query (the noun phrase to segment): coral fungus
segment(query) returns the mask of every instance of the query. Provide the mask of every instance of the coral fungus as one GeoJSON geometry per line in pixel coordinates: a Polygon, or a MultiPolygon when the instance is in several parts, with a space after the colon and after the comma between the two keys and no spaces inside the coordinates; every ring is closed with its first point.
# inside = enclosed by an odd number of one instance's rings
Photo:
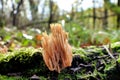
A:
{"type": "Polygon", "coordinates": [[[71,66],[72,60],[72,49],[68,42],[68,33],[63,30],[61,25],[59,24],[51,24],[50,26],[51,30],[51,34],[49,35],[46,34],[48,33],[43,33],[42,41],[42,45],[44,53],[43,54],[43,58],[45,62],[45,63],[49,69],[49,70],[54,71],[60,72],[61,70],[69,66],[71,66]]]}

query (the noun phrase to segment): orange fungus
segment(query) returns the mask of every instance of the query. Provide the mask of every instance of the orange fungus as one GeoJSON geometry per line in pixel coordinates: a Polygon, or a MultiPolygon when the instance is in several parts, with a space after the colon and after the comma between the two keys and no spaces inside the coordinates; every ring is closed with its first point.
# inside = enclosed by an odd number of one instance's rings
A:
{"type": "Polygon", "coordinates": [[[71,66],[72,60],[72,49],[68,42],[68,33],[63,30],[61,25],[59,24],[51,24],[50,26],[51,30],[51,34],[47,35],[47,33],[43,33],[42,40],[43,54],[43,58],[45,62],[45,63],[49,69],[49,70],[54,71],[60,72],[61,70],[69,66],[71,66]]]}

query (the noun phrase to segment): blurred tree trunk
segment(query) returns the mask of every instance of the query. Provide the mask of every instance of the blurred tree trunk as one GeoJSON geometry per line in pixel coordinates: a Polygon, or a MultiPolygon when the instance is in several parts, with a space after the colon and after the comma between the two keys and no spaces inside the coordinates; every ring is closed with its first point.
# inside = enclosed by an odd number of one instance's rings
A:
{"type": "Polygon", "coordinates": [[[15,6],[13,2],[12,5],[12,10],[13,8],[12,13],[12,18],[13,18],[12,22],[13,26],[16,26],[16,17],[15,10],[15,6]]]}
{"type": "Polygon", "coordinates": [[[13,26],[17,26],[19,21],[18,16],[18,15],[20,11],[20,7],[23,3],[23,0],[20,0],[18,3],[16,8],[15,9],[15,5],[12,1],[12,6],[13,10],[12,13],[13,19],[13,23],[12,21],[13,26]]]}
{"type": "Polygon", "coordinates": [[[107,1],[110,1],[108,0],[104,0],[104,14],[103,23],[103,27],[105,30],[108,26],[108,19],[107,21],[108,17],[108,12],[107,5],[107,1]]]}
{"type": "Polygon", "coordinates": [[[0,1],[1,5],[2,9],[1,7],[1,11],[0,14],[1,12],[0,17],[0,28],[2,28],[4,26],[5,20],[6,19],[4,13],[4,1],[2,0],[0,1]]]}
{"type": "Polygon", "coordinates": [[[95,0],[93,0],[93,28],[95,28],[96,18],[96,11],[95,4],[95,0]]]}
{"type": "Polygon", "coordinates": [[[48,24],[48,28],[49,28],[51,23],[56,22],[59,20],[59,13],[58,6],[53,0],[49,0],[49,15],[48,24]]]}
{"type": "Polygon", "coordinates": [[[41,18],[39,19],[43,20],[45,11],[46,0],[44,1],[44,5],[42,7],[41,18]]]}
{"type": "Polygon", "coordinates": [[[50,13],[48,23],[48,28],[50,28],[50,24],[52,23],[53,13],[53,1],[51,0],[49,0],[49,5],[50,13]]]}
{"type": "Polygon", "coordinates": [[[4,2],[5,1],[1,0],[2,12],[3,14],[4,10],[4,2]]]}
{"type": "Polygon", "coordinates": [[[74,20],[74,15],[75,14],[74,10],[75,12],[73,4],[72,5],[71,16],[70,20],[72,20],[70,21],[74,20]]]}
{"type": "MultiPolygon", "coordinates": [[[[117,15],[117,28],[120,28],[120,13],[118,14],[117,15]]],[[[118,0],[118,4],[117,2],[118,7],[120,7],[120,0],[118,0]]]]}
{"type": "Polygon", "coordinates": [[[37,20],[38,18],[37,11],[38,13],[38,6],[39,0],[29,0],[31,13],[32,17],[32,20],[37,20]]]}

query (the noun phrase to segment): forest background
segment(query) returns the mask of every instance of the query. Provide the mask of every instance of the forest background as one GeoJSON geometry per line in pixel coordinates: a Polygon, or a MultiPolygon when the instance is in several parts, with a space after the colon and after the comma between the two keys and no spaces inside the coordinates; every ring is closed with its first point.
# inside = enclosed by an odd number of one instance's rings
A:
{"type": "Polygon", "coordinates": [[[79,47],[84,47],[92,45],[100,46],[101,45],[119,41],[120,39],[119,35],[120,33],[120,29],[119,31],[120,25],[120,0],[73,0],[67,1],[59,0],[0,0],[0,42],[5,44],[11,49],[13,49],[21,47],[33,46],[33,47],[37,48],[41,47],[41,43],[40,41],[42,36],[42,32],[45,31],[49,32],[51,23],[58,23],[62,24],[63,28],[69,33],[69,41],[72,46],[79,47]]]}

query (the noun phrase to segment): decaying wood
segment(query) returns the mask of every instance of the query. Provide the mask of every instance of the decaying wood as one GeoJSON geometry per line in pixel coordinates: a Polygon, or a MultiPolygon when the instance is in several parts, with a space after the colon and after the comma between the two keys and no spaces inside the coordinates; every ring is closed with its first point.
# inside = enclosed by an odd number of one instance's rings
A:
{"type": "MultiPolygon", "coordinates": [[[[44,79],[53,80],[64,80],[68,79],[73,80],[110,80],[120,80],[120,59],[120,42],[115,42],[117,43],[111,43],[111,49],[112,55],[115,59],[112,58],[106,49],[110,50],[108,45],[106,45],[106,48],[102,46],[96,46],[98,47],[92,46],[90,46],[86,48],[73,48],[72,46],[72,51],[73,55],[72,64],[70,67],[63,69],[57,76],[57,72],[53,71],[50,71],[45,64],[43,58],[42,54],[44,54],[43,52],[43,48],[37,49],[35,49],[31,47],[27,48],[23,48],[9,52],[8,52],[5,54],[0,54],[0,75],[5,74],[3,75],[12,76],[21,76],[23,77],[27,75],[27,76],[31,76],[35,74],[37,74],[37,76],[41,76],[46,78],[44,79]]],[[[41,80],[43,80],[42,78],[41,80]]]]}
{"type": "Polygon", "coordinates": [[[43,49],[44,53],[43,54],[43,58],[45,62],[45,63],[49,69],[49,70],[54,71],[54,70],[58,72],[59,72],[66,67],[71,66],[72,58],[72,49],[68,42],[68,36],[67,32],[66,32],[63,30],[61,25],[59,24],[52,24],[50,25],[51,29],[51,34],[49,35],[46,34],[48,33],[43,33],[42,44],[43,49]]]}

